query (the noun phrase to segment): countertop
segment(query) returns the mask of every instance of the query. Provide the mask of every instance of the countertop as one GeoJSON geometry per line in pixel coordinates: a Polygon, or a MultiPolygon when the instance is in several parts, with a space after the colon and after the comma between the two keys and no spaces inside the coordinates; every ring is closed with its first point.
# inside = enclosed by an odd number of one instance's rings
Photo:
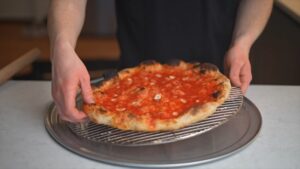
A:
{"type": "MultiPolygon", "coordinates": [[[[122,167],[106,164],[87,159],[71,152],[62,147],[51,138],[46,131],[44,125],[44,117],[47,112],[52,101],[50,89],[50,82],[32,81],[9,81],[0,87],[0,168],[7,169],[53,169],[67,168],[78,169],[96,169],[94,168],[109,169],[122,168],[122,167]]],[[[280,168],[291,169],[300,167],[300,86],[283,86],[261,85],[251,85],[246,96],[256,105],[261,112],[263,119],[263,125],[261,131],[256,140],[243,150],[233,155],[218,161],[211,163],[190,167],[192,169],[229,168],[280,168]]]]}

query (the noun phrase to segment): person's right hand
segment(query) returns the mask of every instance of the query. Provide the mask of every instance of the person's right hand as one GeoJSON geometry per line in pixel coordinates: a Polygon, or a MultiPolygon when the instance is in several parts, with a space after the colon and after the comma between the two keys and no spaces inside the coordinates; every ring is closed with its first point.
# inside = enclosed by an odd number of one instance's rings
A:
{"type": "Polygon", "coordinates": [[[67,43],[62,44],[58,44],[53,48],[51,52],[52,68],[52,96],[57,107],[58,112],[61,118],[67,121],[74,122],[79,122],[83,121],[86,116],[86,114],[76,108],[76,96],[77,92],[81,87],[81,93],[83,97],[84,102],[89,103],[93,103],[93,96],[91,87],[90,82],[90,77],[88,72],[85,66],[75,52],[72,46],[67,43]]]}

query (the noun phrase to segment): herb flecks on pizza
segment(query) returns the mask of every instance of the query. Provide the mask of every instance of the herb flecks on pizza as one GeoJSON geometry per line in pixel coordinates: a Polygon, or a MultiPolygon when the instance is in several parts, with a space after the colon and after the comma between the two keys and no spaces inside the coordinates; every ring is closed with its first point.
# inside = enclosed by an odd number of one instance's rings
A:
{"type": "Polygon", "coordinates": [[[93,92],[96,104],[84,104],[84,110],[92,121],[99,124],[103,124],[124,130],[147,131],[160,131],[175,130],[205,119],[216,111],[217,107],[225,102],[228,96],[231,88],[230,81],[224,75],[220,73],[217,67],[211,64],[190,63],[179,61],[174,64],[162,64],[155,62],[144,63],[136,67],[125,69],[119,72],[113,77],[104,81],[100,86],[94,88],[93,92]]]}

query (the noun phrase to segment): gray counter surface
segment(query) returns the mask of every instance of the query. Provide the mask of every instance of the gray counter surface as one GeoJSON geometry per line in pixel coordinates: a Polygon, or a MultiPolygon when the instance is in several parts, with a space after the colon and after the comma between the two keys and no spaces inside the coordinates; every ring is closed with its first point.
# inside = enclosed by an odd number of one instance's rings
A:
{"type": "MultiPolygon", "coordinates": [[[[81,169],[85,168],[92,169],[98,168],[105,169],[123,168],[98,162],[82,157],[67,150],[56,143],[47,133],[44,126],[44,116],[47,112],[52,101],[50,89],[50,82],[26,81],[10,81],[0,87],[0,169],[50,169],[54,168],[58,169],[62,168],[67,169],[81,169]]],[[[231,156],[215,162],[197,166],[189,167],[190,169],[213,168],[224,168],[228,169],[233,168],[253,168],[257,169],[264,168],[288,168],[292,169],[300,168],[300,86],[282,86],[260,85],[252,85],[249,90],[246,96],[253,102],[254,102],[261,112],[263,119],[263,124],[261,132],[254,142],[243,150],[231,156]]]]}

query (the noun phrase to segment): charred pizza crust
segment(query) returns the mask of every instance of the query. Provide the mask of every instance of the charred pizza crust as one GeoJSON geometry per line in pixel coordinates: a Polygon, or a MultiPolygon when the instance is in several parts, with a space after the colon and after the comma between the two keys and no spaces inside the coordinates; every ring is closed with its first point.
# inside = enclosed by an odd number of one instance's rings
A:
{"type": "MultiPolygon", "coordinates": [[[[209,76],[218,86],[217,90],[210,93],[213,100],[202,104],[198,104],[196,103],[183,112],[178,117],[162,119],[158,118],[153,119],[150,113],[137,114],[133,112],[129,111],[124,108],[116,109],[116,111],[110,111],[100,104],[83,104],[83,110],[94,123],[108,125],[123,130],[146,131],[167,131],[182,128],[191,124],[205,119],[214,113],[219,105],[223,104],[229,95],[231,87],[230,82],[224,75],[220,73],[217,67],[211,64],[205,63],[202,64],[198,63],[188,63],[181,61],[171,65],[184,70],[191,69],[201,75],[209,76]]],[[[153,61],[151,62],[143,63],[136,67],[125,69],[117,73],[116,75],[105,81],[99,86],[93,89],[94,96],[102,97],[100,95],[106,95],[104,91],[110,88],[114,84],[121,80],[129,77],[133,74],[139,71],[154,72],[159,72],[165,65],[153,61]]],[[[138,87],[135,89],[145,95],[143,87],[138,87]]]]}

